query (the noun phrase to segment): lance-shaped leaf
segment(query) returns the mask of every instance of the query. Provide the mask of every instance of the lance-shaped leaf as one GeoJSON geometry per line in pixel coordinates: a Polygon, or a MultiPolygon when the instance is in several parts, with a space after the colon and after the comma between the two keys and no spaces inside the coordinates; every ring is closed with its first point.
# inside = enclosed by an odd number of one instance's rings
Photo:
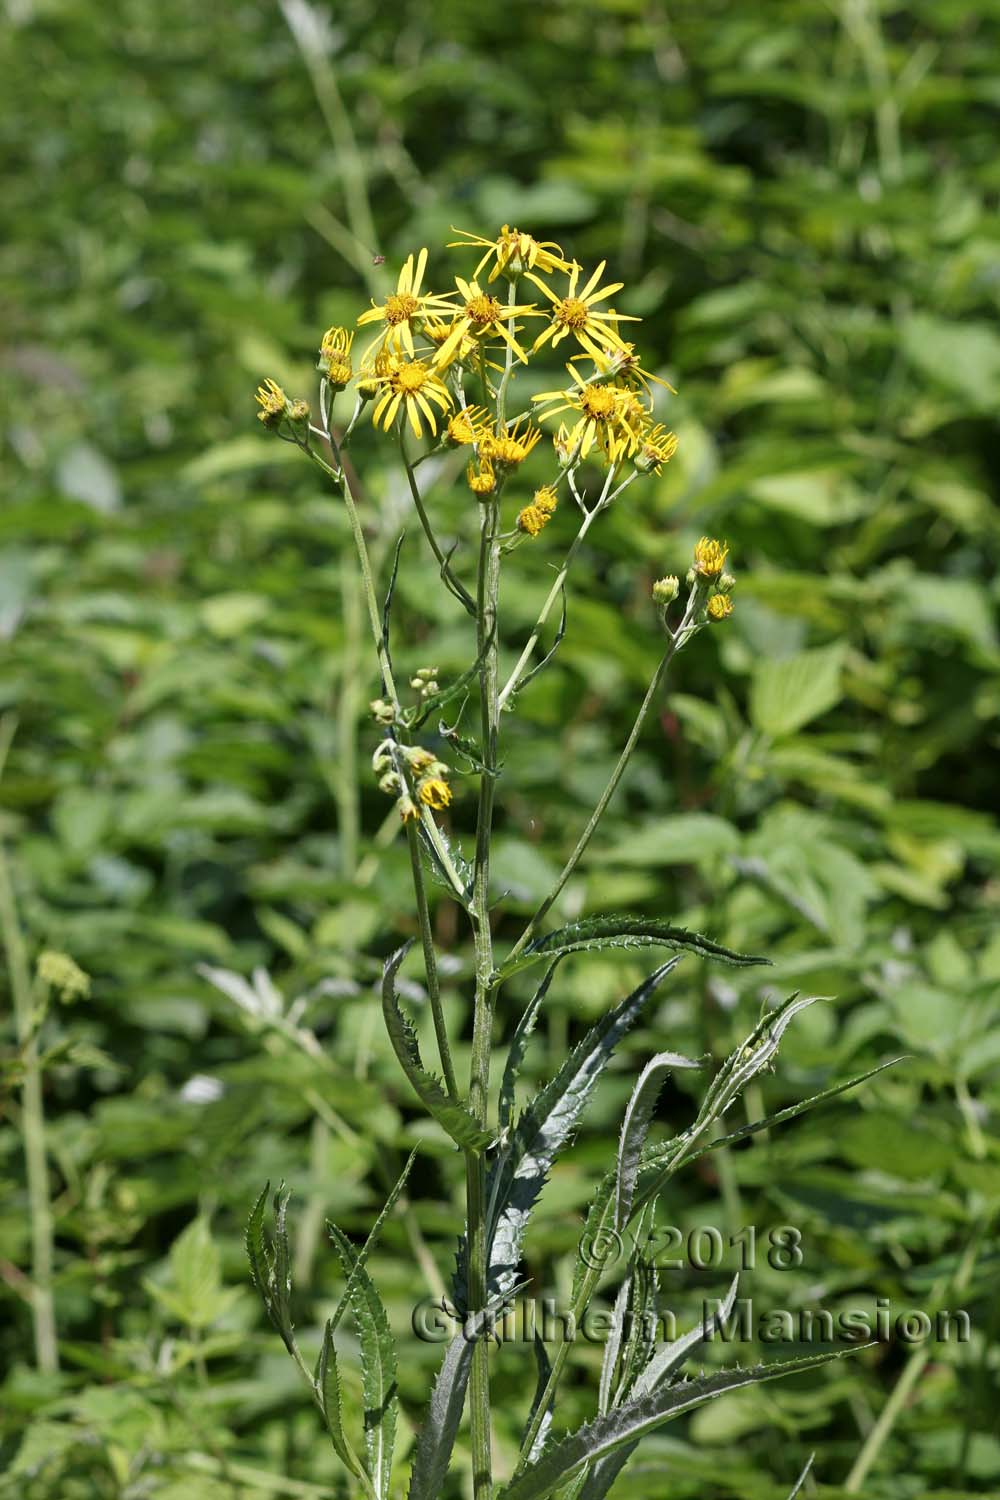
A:
{"type": "Polygon", "coordinates": [[[256,1201],[248,1220],[245,1241],[253,1281],[270,1319],[289,1351],[295,1356],[297,1351],[290,1311],[291,1281],[291,1265],[286,1222],[290,1193],[282,1183],[274,1197],[274,1233],[270,1238],[263,1224],[269,1187],[268,1182],[256,1201]]]}
{"type": "Polygon", "coordinates": [[[492,1138],[463,1106],[451,1100],[438,1079],[426,1071],[421,1060],[415,1029],[398,1004],[395,988],[396,975],[412,944],[411,940],[387,959],[383,969],[382,992],[382,1007],[389,1037],[401,1067],[424,1106],[458,1145],[477,1151],[484,1149],[492,1138]]]}
{"type": "Polygon", "coordinates": [[[642,1153],[657,1100],[667,1073],[675,1069],[697,1069],[701,1064],[678,1053],[664,1051],[653,1057],[640,1075],[627,1106],[621,1132],[617,1165],[616,1196],[616,1229],[620,1232],[628,1222],[642,1153]]]}
{"type": "Polygon", "coordinates": [[[558,957],[551,965],[542,982],[517,1025],[510,1046],[499,1091],[498,1120],[500,1131],[507,1131],[512,1119],[515,1097],[515,1089],[528,1042],[536,1024],[541,1005],[560,962],[558,957]]]}
{"type": "Polygon", "coordinates": [[[593,1464],[625,1446],[631,1445],[674,1418],[722,1394],[764,1381],[804,1372],[861,1350],[869,1345],[841,1351],[831,1351],[747,1369],[727,1370],[664,1388],[630,1401],[565,1437],[534,1463],[527,1465],[502,1492],[503,1500],[543,1500],[571,1479],[587,1464],[593,1464]]]}
{"type": "Polygon", "coordinates": [[[526,1224],[557,1154],[569,1141],[595,1086],[621,1037],[630,1029],[666,975],[678,964],[679,958],[668,960],[585,1034],[550,1083],[542,1089],[521,1116],[490,1174],[487,1226],[491,1236],[489,1283],[491,1293],[504,1291],[516,1274],[526,1224]]]}
{"type": "Polygon", "coordinates": [[[530,943],[516,956],[501,964],[491,976],[491,985],[495,987],[522,969],[538,961],[574,952],[613,947],[626,948],[657,946],[695,953],[702,957],[740,966],[765,965],[771,963],[769,959],[737,953],[705,937],[674,926],[665,920],[619,914],[585,919],[561,928],[530,943]]]}
{"type": "MultiPolygon", "coordinates": [[[[408,1500],[439,1500],[461,1418],[470,1374],[474,1347],[479,1338],[492,1329],[497,1312],[510,1300],[508,1296],[492,1300],[484,1309],[466,1318],[463,1326],[450,1341],[432,1391],[429,1407],[418,1436],[408,1491],[408,1500]]],[[[522,1289],[514,1286],[511,1295],[522,1289]]]]}
{"type": "Polygon", "coordinates": [[[362,1464],[345,1432],[342,1416],[339,1372],[333,1334],[333,1320],[328,1320],[325,1326],[324,1337],[314,1376],[314,1382],[317,1398],[335,1451],[350,1472],[363,1481],[366,1476],[362,1464]]]}
{"type": "Polygon", "coordinates": [[[334,1224],[327,1226],[351,1289],[351,1307],[360,1340],[365,1439],[369,1472],[377,1500],[388,1499],[398,1403],[395,1349],[386,1313],[380,1297],[366,1269],[358,1265],[358,1257],[352,1245],[334,1224]]]}
{"type": "MultiPolygon", "coordinates": [[[[526,1432],[534,1421],[545,1396],[552,1369],[545,1344],[536,1329],[533,1329],[533,1342],[537,1371],[537,1382],[526,1426],[526,1432]]],[[[546,1404],[541,1416],[536,1434],[527,1455],[527,1460],[532,1461],[541,1455],[552,1423],[554,1396],[554,1391],[546,1404]]]]}
{"type": "MultiPolygon", "coordinates": [[[[653,1355],[635,1381],[629,1394],[634,1401],[664,1385],[696,1346],[730,1318],[735,1301],[738,1287],[738,1275],[732,1283],[726,1297],[712,1314],[707,1313],[694,1328],[653,1355]]],[[[638,1444],[638,1439],[606,1455],[591,1466],[580,1494],[580,1500],[603,1500],[638,1444]]]]}
{"type": "MultiPolygon", "coordinates": [[[[391,613],[398,571],[401,550],[405,537],[405,531],[401,531],[395,547],[392,568],[383,606],[382,615],[381,642],[386,662],[391,672],[392,664],[390,632],[391,613]]],[[[386,684],[383,680],[382,691],[386,691],[386,684]]]]}
{"type": "Polygon", "coordinates": [[[362,1248],[356,1255],[354,1266],[330,1323],[331,1329],[335,1331],[348,1304],[355,1277],[365,1265],[372,1251],[380,1239],[383,1226],[404,1188],[417,1153],[418,1148],[414,1147],[385,1203],[362,1248]]]}

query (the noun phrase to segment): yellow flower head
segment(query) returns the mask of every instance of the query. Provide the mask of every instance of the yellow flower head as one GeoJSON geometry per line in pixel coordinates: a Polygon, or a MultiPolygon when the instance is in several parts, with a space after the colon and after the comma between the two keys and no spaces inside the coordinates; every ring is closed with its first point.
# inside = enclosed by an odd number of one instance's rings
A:
{"type": "Polygon", "coordinates": [[[567,296],[560,298],[533,273],[527,273],[533,282],[552,303],[549,323],[536,340],[532,352],[549,342],[555,347],[567,336],[573,335],[585,352],[595,359],[607,352],[622,348],[623,343],[616,330],[620,321],[640,321],[607,309],[600,309],[597,305],[622,288],[623,283],[613,283],[598,289],[607,263],[602,261],[583,288],[578,291],[577,286],[581,268],[575,264],[569,274],[569,284],[567,296]]]}
{"type": "Polygon", "coordinates": [[[708,618],[711,622],[716,623],[726,619],[733,613],[734,607],[732,599],[727,594],[717,593],[709,599],[706,607],[708,618]]]}
{"type": "Polygon", "coordinates": [[[478,443],[488,429],[489,418],[486,409],[480,406],[465,406],[450,417],[447,425],[446,440],[451,447],[478,443]]]}
{"type": "Polygon", "coordinates": [[[290,403],[283,389],[272,379],[267,379],[257,390],[255,398],[261,408],[257,414],[260,421],[268,428],[276,427],[286,415],[290,403]]]}
{"type": "Polygon", "coordinates": [[[475,274],[477,278],[492,259],[494,263],[488,278],[488,283],[493,283],[500,274],[513,281],[530,271],[546,274],[557,272],[570,273],[574,263],[564,260],[560,246],[553,242],[538,242],[531,235],[504,224],[496,240],[490,240],[452,227],[453,231],[463,236],[461,240],[449,243],[448,248],[485,247],[485,251],[476,268],[475,274]]]}
{"type": "MultiPolygon", "coordinates": [[[[422,336],[439,351],[451,338],[460,321],[455,315],[446,319],[433,313],[422,320],[422,336]]],[[[477,352],[476,340],[466,332],[462,332],[456,351],[450,358],[448,362],[468,363],[477,352]]],[[[441,362],[435,353],[434,363],[440,367],[441,362]]]]}
{"type": "Polygon", "coordinates": [[[585,458],[597,441],[610,459],[616,461],[622,452],[634,452],[640,440],[640,424],[649,416],[633,391],[604,381],[585,380],[571,364],[567,367],[576,389],[544,392],[532,399],[546,408],[542,415],[549,416],[568,410],[581,414],[570,438],[580,457],[585,458]]]}
{"type": "Polygon", "coordinates": [[[546,515],[550,515],[555,511],[558,501],[557,492],[553,486],[545,486],[538,489],[533,494],[532,505],[543,511],[546,515]]]}
{"type": "Polygon", "coordinates": [[[531,537],[536,537],[548,522],[551,516],[551,510],[544,509],[536,503],[532,503],[522,509],[517,516],[517,525],[519,530],[531,537]]]}
{"type": "Polygon", "coordinates": [[[336,326],[328,329],[322,338],[318,367],[325,375],[330,385],[337,390],[344,389],[353,375],[350,354],[355,334],[345,328],[336,326]]]}
{"type": "Polygon", "coordinates": [[[379,393],[373,415],[374,424],[388,432],[401,408],[418,440],[423,436],[422,418],[426,420],[432,434],[437,435],[437,418],[431,403],[446,413],[452,404],[451,395],[428,363],[417,359],[404,359],[392,357],[383,373],[373,378],[379,393]]]}
{"type": "Polygon", "coordinates": [[[641,434],[640,447],[634,458],[635,468],[643,473],[653,472],[659,475],[663,465],[673,457],[678,447],[678,440],[675,433],[664,428],[662,424],[656,424],[641,434]]]}
{"type": "Polygon", "coordinates": [[[729,550],[727,544],[703,536],[695,546],[694,555],[694,570],[707,578],[716,578],[722,573],[729,550]]]}
{"type": "Polygon", "coordinates": [[[447,783],[439,777],[428,777],[418,783],[417,791],[421,802],[434,811],[441,811],[448,807],[452,800],[452,793],[447,783]]]}
{"type": "Polygon", "coordinates": [[[525,460],[542,436],[539,428],[533,427],[527,419],[521,419],[501,434],[486,434],[480,439],[479,450],[481,456],[500,466],[515,467],[525,460]]]}
{"type": "Polygon", "coordinates": [[[375,304],[358,318],[358,326],[377,322],[383,324],[373,344],[384,343],[393,350],[405,350],[412,358],[415,354],[413,335],[421,321],[431,313],[453,313],[450,296],[424,293],[420,291],[427,260],[428,251],[424,248],[419,251],[415,265],[413,255],[408,256],[399,274],[396,291],[388,295],[383,304],[375,304]]]}
{"type": "Polygon", "coordinates": [[[463,342],[471,338],[474,349],[491,336],[501,338],[522,362],[527,362],[528,356],[507,325],[518,316],[528,315],[539,316],[533,305],[517,306],[502,302],[490,293],[482,291],[475,279],[470,283],[456,276],[456,286],[464,304],[452,327],[449,337],[439,349],[434,361],[436,367],[442,368],[456,358],[461,359],[463,342]]]}
{"type": "Polygon", "coordinates": [[[481,455],[478,466],[471,460],[467,468],[467,482],[470,489],[476,496],[486,496],[492,494],[496,487],[496,478],[493,466],[489,459],[481,455]]]}

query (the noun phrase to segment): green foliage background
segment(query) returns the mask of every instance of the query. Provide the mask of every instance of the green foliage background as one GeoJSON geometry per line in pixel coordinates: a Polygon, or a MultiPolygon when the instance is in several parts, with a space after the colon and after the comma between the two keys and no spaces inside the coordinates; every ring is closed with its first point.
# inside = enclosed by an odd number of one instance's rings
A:
{"type": "MultiPolygon", "coordinates": [[[[489,234],[510,221],[622,276],[621,310],[644,316],[639,347],[680,392],[663,410],[682,441],[674,464],[630,490],[579,560],[558,662],[521,696],[502,781],[496,884],[509,892],[503,936],[545,891],[606,777],[658,655],[650,580],[684,568],[697,534],[726,535],[740,582],[734,620],[692,645],[563,912],[642,909],[775,959],[762,991],[830,994],[795,1023],[755,1105],[776,1108],[896,1053],[907,1062],[825,1110],[677,1181],[663,1223],[802,1227],[804,1266],[750,1277],[757,1306],[966,1307],[973,1341],[932,1347],[860,1493],[876,1497],[997,1493],[997,1209],[1000,1204],[997,829],[992,817],[1000,678],[995,608],[997,403],[1000,399],[997,6],[938,0],[709,0],[667,8],[651,0],[327,6],[8,0],[2,36],[6,242],[0,251],[4,473],[0,528],[1,706],[19,722],[0,790],[2,829],[28,949],[63,948],[93,975],[91,999],[52,1011],[43,1036],[57,1248],[61,1374],[34,1372],[23,1275],[31,1263],[12,1031],[0,1129],[3,1492],[34,1500],[344,1495],[315,1417],[247,1288],[240,1225],[265,1178],[296,1190],[298,1327],[307,1346],[338,1290],[323,1218],[363,1235],[412,1143],[422,1145],[409,1218],[394,1220],[374,1264],[401,1341],[404,1410],[414,1423],[439,1351],[407,1332],[428,1255],[446,1278],[459,1221],[459,1165],[444,1138],[421,1119],[392,1061],[370,989],[382,953],[409,931],[406,858],[367,771],[372,676],[343,515],[309,468],[258,430],[251,390],[267,374],[308,395],[321,330],[355,318],[386,267],[457,225],[489,234]],[[247,976],[263,965],[297,1012],[272,1026],[207,981],[204,963],[247,976]],[[362,785],[358,845],[348,787],[362,785]],[[201,1074],[224,1086],[205,1103],[201,1074]]],[[[645,1446],[631,1472],[644,1497],[782,1497],[813,1448],[818,1495],[836,1495],[911,1356],[891,1343],[800,1382],[724,1399],[645,1446]]],[[[528,1240],[537,1285],[563,1290],[588,1189],[606,1165],[631,1077],[657,1046],[721,1055],[757,1018],[760,971],[720,971],[686,961],[650,1025],[630,1039],[528,1240]]],[[[467,621],[435,582],[387,443],[357,444],[373,548],[383,567],[404,524],[397,651],[405,667],[468,665],[467,621]]],[[[542,1079],[578,1028],[642,976],[638,960],[583,956],[566,964],[530,1067],[542,1079]]],[[[573,522],[564,511],[508,564],[506,646],[520,642],[573,522]]],[[[498,1465],[510,1465],[532,1375],[528,1348],[496,1355],[498,1465]]],[[[468,541],[477,518],[446,470],[431,502],[444,533],[468,541]]],[[[723,1271],[665,1273],[665,1296],[681,1311],[722,1289],[723,1271]]],[[[587,1416],[599,1349],[582,1347],[565,1422],[587,1416]]],[[[691,1117],[695,1088],[686,1075],[660,1108],[661,1133],[691,1117]]],[[[461,1028],[470,966],[461,947],[447,1000],[461,1028]]],[[[437,285],[470,261],[440,250],[437,285]]],[[[439,937],[453,943],[455,912],[439,903],[439,937]]],[[[473,798],[461,795],[453,825],[469,830],[473,798]]]]}

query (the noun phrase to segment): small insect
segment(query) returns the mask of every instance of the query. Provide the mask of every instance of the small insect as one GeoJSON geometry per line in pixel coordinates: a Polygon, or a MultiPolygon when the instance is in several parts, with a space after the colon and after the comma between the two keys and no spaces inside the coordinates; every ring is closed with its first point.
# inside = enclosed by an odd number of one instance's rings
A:
{"type": "Polygon", "coordinates": [[[386,263],[386,256],[379,254],[373,257],[372,262],[373,266],[379,266],[386,263]]]}

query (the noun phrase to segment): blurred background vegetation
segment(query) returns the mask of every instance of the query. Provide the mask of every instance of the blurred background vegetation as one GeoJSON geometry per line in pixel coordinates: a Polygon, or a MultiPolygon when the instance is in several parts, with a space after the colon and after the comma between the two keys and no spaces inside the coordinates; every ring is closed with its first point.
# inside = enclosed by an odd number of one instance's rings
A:
{"type": "MultiPolygon", "coordinates": [[[[322,329],[353,318],[411,248],[444,245],[450,224],[492,235],[507,221],[622,276],[646,361],[679,388],[661,412],[682,440],[673,465],[630,489],[579,559],[561,653],[510,721],[496,871],[509,934],[548,886],[609,770],[659,652],[649,582],[684,566],[701,531],[728,537],[739,582],[736,615],[691,646],[562,913],[629,907],[671,917],[776,961],[767,977],[685,963],[648,1026],[631,1038],[528,1238],[538,1288],[564,1289],[584,1200],[607,1161],[630,1078],[657,1046],[722,1055],[756,1018],[761,995],[802,988],[834,997],[797,1020],[749,1112],[779,1107],[899,1052],[907,1061],[820,1112],[674,1183],[663,1223],[802,1227],[804,1266],[749,1278],[757,1306],[966,1307],[971,1343],[879,1348],[803,1380],[724,1399],[645,1445],[631,1472],[644,1497],[781,1497],[814,1448],[816,1495],[949,1496],[997,1493],[1000,987],[995,789],[1000,670],[996,616],[1000,254],[997,5],[865,0],[544,0],[243,4],[7,0],[1,38],[6,236],[0,254],[3,489],[0,510],[0,705],[9,752],[0,787],[0,919],[14,980],[48,947],[68,952],[92,977],[89,998],[50,1004],[41,1032],[60,1367],[36,1368],[30,1318],[31,1224],[20,1135],[24,1055],[5,1019],[0,1211],[0,1492],[34,1500],[346,1495],[294,1371],[248,1291],[240,1227],[265,1178],[294,1187],[298,1326],[306,1346],[338,1292],[324,1218],[363,1236],[410,1146],[421,1144],[410,1205],[392,1221],[374,1267],[402,1342],[402,1398],[413,1423],[440,1351],[408,1335],[409,1307],[448,1276],[461,1206],[455,1156],[418,1114],[389,1054],[370,989],[382,953],[409,928],[406,857],[367,770],[373,678],[343,513],[306,464],[258,430],[251,392],[265,374],[308,396],[322,329]]],[[[468,665],[467,620],[436,583],[387,444],[365,433],[355,447],[373,550],[383,570],[404,525],[397,651],[405,667],[468,665]]],[[[583,956],[564,966],[531,1067],[544,1078],[569,1037],[642,974],[638,960],[583,956]]],[[[506,647],[518,645],[574,524],[568,510],[510,560],[505,585],[506,647]]],[[[520,1345],[496,1355],[498,1465],[510,1465],[533,1371],[520,1345]]],[[[476,516],[444,465],[431,502],[465,569],[476,516]]],[[[470,967],[455,909],[437,902],[438,936],[455,954],[448,1000],[461,1026],[470,967]]],[[[664,1300],[683,1313],[728,1279],[714,1270],[664,1273],[664,1300]]],[[[588,1415],[599,1349],[580,1349],[565,1421],[588,1415]]],[[[690,1119],[688,1077],[663,1098],[661,1133],[690,1119]]],[[[471,261],[441,249],[432,265],[439,288],[471,261]]],[[[451,810],[459,834],[474,816],[467,792],[451,810]]]]}

